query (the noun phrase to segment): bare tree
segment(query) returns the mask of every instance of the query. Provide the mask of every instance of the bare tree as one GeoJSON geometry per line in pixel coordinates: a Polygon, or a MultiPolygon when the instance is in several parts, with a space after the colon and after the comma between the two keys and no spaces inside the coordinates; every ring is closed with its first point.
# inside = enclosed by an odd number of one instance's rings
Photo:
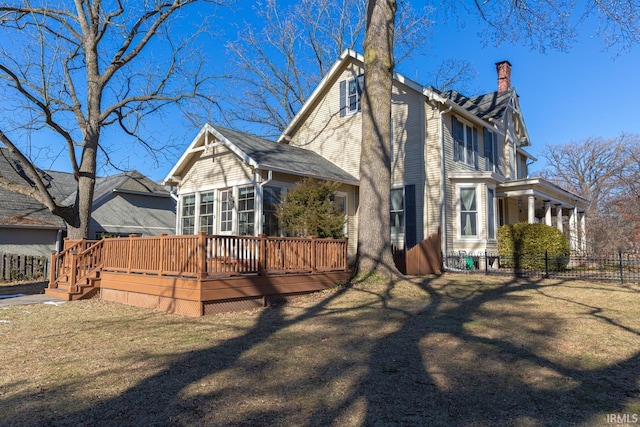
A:
{"type": "MultiPolygon", "coordinates": [[[[164,108],[209,95],[207,85],[211,77],[205,72],[203,55],[189,46],[208,25],[198,16],[199,27],[186,31],[173,31],[170,23],[181,18],[180,26],[189,24],[187,18],[191,4],[208,2],[192,0],[137,2],[76,0],[72,2],[56,2],[54,7],[48,1],[4,2],[0,5],[0,95],[4,102],[2,107],[16,109],[9,119],[5,120],[0,131],[0,140],[23,164],[28,175],[35,183],[35,188],[10,182],[0,177],[0,185],[13,191],[32,196],[68,224],[69,238],[88,237],[98,155],[104,155],[109,162],[107,149],[102,140],[106,128],[114,125],[121,132],[108,135],[119,138],[127,137],[143,145],[151,156],[156,152],[151,140],[141,137],[141,127],[146,117],[156,114],[164,108]],[[66,149],[77,184],[76,201],[69,206],[62,206],[49,193],[21,140],[29,132],[36,132],[53,144],[61,142],[66,149]]],[[[219,6],[227,0],[219,0],[208,3],[219,6]]]]}
{"type": "MultiPolygon", "coordinates": [[[[231,101],[225,114],[230,122],[258,125],[263,136],[271,137],[277,136],[284,130],[343,50],[353,49],[363,40],[365,23],[365,2],[361,0],[303,0],[289,8],[284,8],[275,0],[267,0],[258,11],[262,27],[246,24],[239,31],[238,40],[226,44],[232,55],[231,72],[234,83],[232,92],[225,97],[231,101]]],[[[417,11],[407,2],[403,2],[399,14],[398,29],[395,33],[396,59],[400,61],[423,50],[431,27],[430,9],[417,11]]]]}
{"type": "Polygon", "coordinates": [[[590,205],[587,212],[587,234],[595,247],[602,251],[639,249],[640,245],[640,173],[640,135],[624,133],[613,139],[593,138],[556,146],[548,146],[544,155],[548,164],[547,169],[543,171],[543,175],[590,200],[590,205]]]}
{"type": "Polygon", "coordinates": [[[391,251],[390,216],[390,190],[391,186],[390,147],[391,103],[392,80],[394,65],[393,46],[395,17],[397,5],[394,0],[370,1],[367,6],[367,29],[364,44],[364,71],[365,87],[362,98],[362,142],[360,162],[360,195],[358,245],[358,271],[364,273],[376,271],[385,275],[390,275],[396,272],[391,251]]]}
{"type": "Polygon", "coordinates": [[[627,232],[631,223],[627,220],[621,221],[623,215],[618,210],[626,210],[628,203],[624,199],[640,182],[636,181],[640,176],[632,171],[636,167],[632,160],[632,153],[637,150],[636,144],[624,134],[615,139],[606,139],[599,137],[592,137],[585,140],[554,146],[547,146],[543,156],[548,164],[540,175],[590,201],[587,211],[587,234],[590,238],[592,245],[600,250],[617,250],[628,246],[627,232]]]}
{"type": "MultiPolygon", "coordinates": [[[[367,7],[365,45],[365,81],[362,123],[361,175],[358,250],[360,272],[365,273],[376,271],[385,274],[393,273],[393,265],[390,261],[390,248],[389,217],[388,201],[390,189],[389,154],[391,82],[394,65],[393,48],[394,37],[393,32],[396,10],[396,0],[369,0],[367,7]],[[375,209],[365,201],[381,202],[375,209]],[[375,103],[376,109],[364,107],[375,103]]],[[[640,41],[640,7],[632,0],[621,1],[609,0],[580,3],[568,0],[536,0],[531,2],[498,1],[466,3],[453,1],[441,5],[441,13],[456,15],[461,7],[477,15],[487,26],[485,38],[497,44],[505,42],[523,42],[534,48],[567,49],[576,36],[581,23],[593,15],[600,22],[599,33],[605,43],[613,43],[627,47],[640,41]],[[581,11],[577,6],[585,6],[581,11]]]]}

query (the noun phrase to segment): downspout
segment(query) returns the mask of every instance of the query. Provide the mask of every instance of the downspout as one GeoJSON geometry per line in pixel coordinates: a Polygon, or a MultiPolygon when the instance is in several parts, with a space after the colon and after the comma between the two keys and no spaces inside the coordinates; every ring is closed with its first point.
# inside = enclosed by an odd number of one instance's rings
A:
{"type": "MultiPolygon", "coordinates": [[[[263,187],[271,181],[272,181],[272,170],[268,170],[268,176],[266,180],[259,183],[260,193],[259,212],[260,218],[258,230],[258,235],[263,234],[264,226],[264,216],[263,212],[264,202],[264,193],[263,187]]],[[[257,169],[256,173],[259,173],[257,169]]]]}
{"type": "Polygon", "coordinates": [[[446,203],[445,198],[445,193],[446,189],[445,182],[446,173],[445,168],[445,157],[444,153],[445,149],[444,130],[443,116],[448,113],[453,109],[453,105],[451,105],[445,110],[439,110],[439,136],[441,144],[440,155],[441,169],[440,196],[440,222],[442,239],[441,244],[441,249],[443,253],[443,265],[446,270],[447,268],[447,253],[448,249],[447,242],[447,226],[445,222],[446,209],[445,208],[446,203]]]}

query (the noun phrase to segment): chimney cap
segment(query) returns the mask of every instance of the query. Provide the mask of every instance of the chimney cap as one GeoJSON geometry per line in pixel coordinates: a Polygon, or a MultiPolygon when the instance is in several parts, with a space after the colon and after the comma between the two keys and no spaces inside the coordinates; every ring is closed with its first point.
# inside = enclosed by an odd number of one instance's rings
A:
{"type": "Polygon", "coordinates": [[[495,65],[501,65],[506,63],[507,64],[510,66],[513,65],[507,60],[501,60],[503,61],[496,62],[495,65]]]}

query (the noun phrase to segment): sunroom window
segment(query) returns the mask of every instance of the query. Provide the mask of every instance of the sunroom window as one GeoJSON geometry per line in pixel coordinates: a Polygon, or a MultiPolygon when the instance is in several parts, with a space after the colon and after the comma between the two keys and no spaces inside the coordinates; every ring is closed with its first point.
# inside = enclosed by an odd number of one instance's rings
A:
{"type": "Polygon", "coordinates": [[[255,194],[253,185],[239,188],[238,193],[238,235],[254,235],[254,221],[255,213],[254,208],[255,194]]]}
{"type": "Polygon", "coordinates": [[[182,218],[181,229],[181,233],[185,235],[190,234],[194,234],[195,230],[195,214],[196,198],[195,194],[191,194],[183,197],[182,202],[182,210],[181,214],[182,218]]]}

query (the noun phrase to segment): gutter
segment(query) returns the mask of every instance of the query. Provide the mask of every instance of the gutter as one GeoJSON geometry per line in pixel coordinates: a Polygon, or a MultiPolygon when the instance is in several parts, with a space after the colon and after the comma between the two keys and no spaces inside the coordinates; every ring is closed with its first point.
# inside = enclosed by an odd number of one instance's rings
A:
{"type": "Polygon", "coordinates": [[[447,270],[447,227],[445,223],[445,203],[446,205],[445,198],[446,191],[445,180],[446,176],[445,165],[445,157],[444,152],[445,148],[444,133],[443,115],[448,113],[453,109],[453,105],[449,105],[448,109],[439,111],[439,136],[441,144],[440,158],[441,164],[440,203],[440,222],[442,238],[441,247],[443,254],[443,267],[447,270]]]}

